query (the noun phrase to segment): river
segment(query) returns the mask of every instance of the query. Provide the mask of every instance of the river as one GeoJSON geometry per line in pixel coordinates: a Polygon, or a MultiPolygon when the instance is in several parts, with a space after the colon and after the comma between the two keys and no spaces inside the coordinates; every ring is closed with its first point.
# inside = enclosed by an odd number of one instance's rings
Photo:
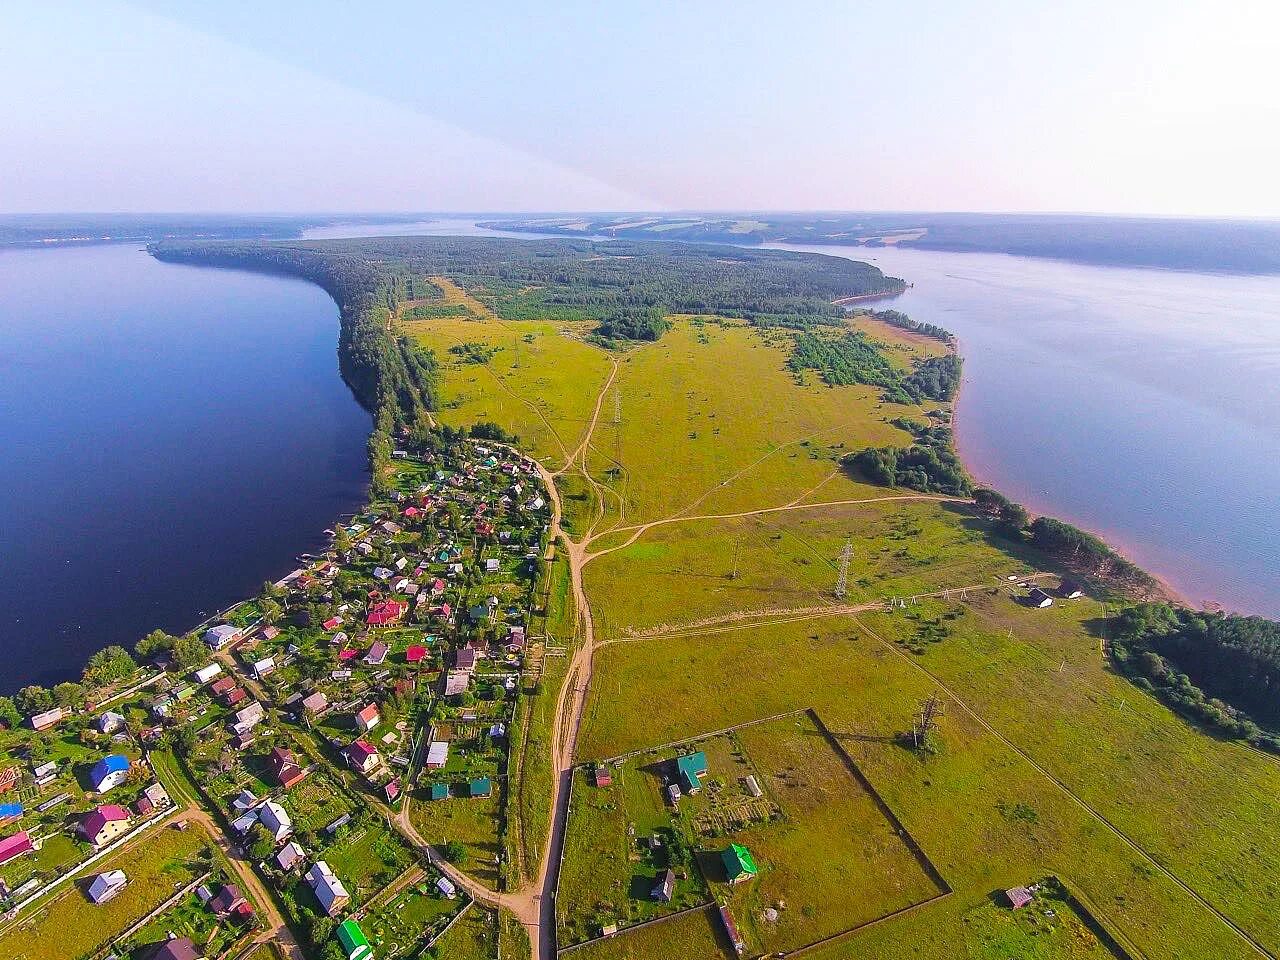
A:
{"type": "Polygon", "coordinates": [[[237,271],[162,264],[131,243],[53,249],[0,251],[0,655],[0,693],[77,677],[87,656],[107,644],[131,645],[155,626],[179,632],[293,569],[295,555],[324,545],[324,529],[363,502],[367,477],[364,448],[370,421],[337,374],[337,308],[325,292],[304,281],[237,271]]]}
{"type": "Polygon", "coordinates": [[[872,305],[899,309],[920,321],[937,323],[956,333],[966,365],[956,424],[959,453],[976,476],[1037,512],[1047,512],[1099,534],[1194,604],[1214,602],[1233,610],[1280,617],[1280,278],[1092,266],[1014,256],[859,247],[785,246],[869,261],[913,284],[904,294],[872,305]]]}

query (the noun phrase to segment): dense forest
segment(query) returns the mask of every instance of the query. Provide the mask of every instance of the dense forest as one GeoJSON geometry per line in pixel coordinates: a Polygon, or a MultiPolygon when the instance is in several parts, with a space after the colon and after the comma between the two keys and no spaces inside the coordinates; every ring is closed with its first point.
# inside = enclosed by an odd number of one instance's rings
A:
{"type": "Polygon", "coordinates": [[[1280,753],[1280,735],[1263,733],[1258,724],[1280,732],[1280,623],[1260,618],[1198,612],[1161,603],[1132,606],[1112,618],[1112,649],[1115,660],[1143,686],[1159,694],[1178,710],[1227,734],[1280,753]]]}
{"type": "Polygon", "coordinates": [[[808,369],[816,370],[828,386],[859,384],[883,388],[884,401],[903,404],[919,403],[925,400],[946,401],[953,399],[960,383],[962,363],[959,357],[953,354],[919,360],[910,373],[904,375],[890,362],[875,342],[861,331],[850,331],[838,337],[825,337],[806,331],[797,335],[788,366],[795,373],[808,369]]]}
{"type": "Polygon", "coordinates": [[[914,441],[909,447],[870,448],[846,455],[841,461],[847,471],[875,483],[953,496],[968,496],[972,490],[972,483],[954,451],[952,433],[949,427],[943,424],[929,425],[899,418],[894,424],[913,433],[914,441]]]}

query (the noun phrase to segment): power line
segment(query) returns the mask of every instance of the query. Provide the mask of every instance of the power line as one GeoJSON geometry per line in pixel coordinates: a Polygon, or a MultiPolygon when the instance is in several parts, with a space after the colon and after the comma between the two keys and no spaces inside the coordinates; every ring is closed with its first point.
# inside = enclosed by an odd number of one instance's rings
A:
{"type": "Polygon", "coordinates": [[[843,600],[847,594],[847,583],[848,571],[853,552],[851,540],[847,538],[840,555],[840,564],[835,593],[836,598],[843,600]]]}

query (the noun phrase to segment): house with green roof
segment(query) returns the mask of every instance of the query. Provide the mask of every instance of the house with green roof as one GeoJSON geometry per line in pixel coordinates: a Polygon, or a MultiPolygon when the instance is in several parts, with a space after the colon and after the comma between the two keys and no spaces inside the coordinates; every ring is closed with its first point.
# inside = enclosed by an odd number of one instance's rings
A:
{"type": "Polygon", "coordinates": [[[757,867],[751,854],[745,846],[734,843],[723,851],[720,856],[726,871],[727,881],[732,884],[755,877],[758,871],[757,867]]]}
{"type": "Polygon", "coordinates": [[[492,783],[489,777],[482,777],[471,780],[469,784],[469,795],[473,798],[482,798],[492,796],[492,783]]]}
{"type": "Polygon", "coordinates": [[[445,783],[437,782],[432,784],[431,783],[429,796],[431,800],[443,800],[449,798],[449,786],[445,783]]]}
{"type": "Polygon", "coordinates": [[[701,789],[702,779],[708,773],[708,762],[704,752],[700,751],[677,757],[676,762],[678,775],[685,793],[696,794],[701,789]]]}
{"type": "Polygon", "coordinates": [[[337,937],[340,945],[349,960],[372,960],[373,954],[371,945],[356,921],[348,919],[337,928],[337,937]]]}

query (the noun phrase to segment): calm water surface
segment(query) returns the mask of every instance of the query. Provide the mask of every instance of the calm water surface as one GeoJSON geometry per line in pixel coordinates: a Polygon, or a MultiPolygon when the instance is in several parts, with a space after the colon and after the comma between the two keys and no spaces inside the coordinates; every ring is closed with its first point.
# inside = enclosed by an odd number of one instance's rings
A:
{"type": "Polygon", "coordinates": [[[961,454],[977,476],[1035,510],[1051,513],[1101,534],[1196,604],[1213,600],[1233,609],[1280,618],[1280,277],[1246,277],[1089,266],[1001,255],[823,246],[798,248],[866,260],[914,284],[904,295],[874,305],[900,309],[918,320],[937,323],[957,333],[966,366],[956,434],[961,454]]]}
{"type": "Polygon", "coordinates": [[[151,628],[181,631],[292,569],[294,556],[324,544],[323,529],[362,502],[366,480],[364,445],[370,421],[337,375],[337,309],[326,293],[305,282],[234,271],[161,264],[131,244],[0,252],[0,656],[0,692],[74,677],[91,652],[112,642],[130,646],[151,628]]]}

